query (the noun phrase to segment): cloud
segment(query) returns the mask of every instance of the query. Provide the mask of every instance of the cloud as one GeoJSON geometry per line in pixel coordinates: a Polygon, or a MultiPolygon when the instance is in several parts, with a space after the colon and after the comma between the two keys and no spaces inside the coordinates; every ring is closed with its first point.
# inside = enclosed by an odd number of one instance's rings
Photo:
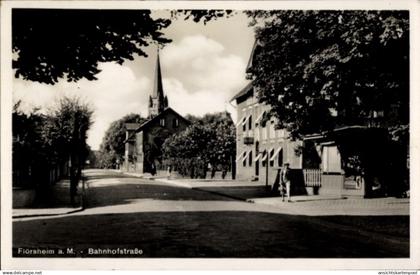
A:
{"type": "Polygon", "coordinates": [[[221,94],[211,90],[202,90],[192,93],[186,89],[182,82],[177,79],[173,78],[166,78],[162,80],[166,91],[171,91],[166,94],[168,94],[169,104],[171,107],[182,115],[191,114],[201,116],[206,113],[212,113],[218,111],[224,111],[225,101],[225,97],[221,94]]]}
{"type": "Polygon", "coordinates": [[[169,91],[168,96],[170,106],[179,113],[184,116],[190,114],[197,116],[202,116],[207,113],[227,111],[231,114],[234,121],[236,120],[236,110],[228,102],[225,95],[213,90],[205,90],[205,89],[192,93],[186,89],[182,82],[174,78],[163,78],[163,84],[166,90],[169,91]]]}
{"type": "Polygon", "coordinates": [[[192,36],[186,36],[178,43],[169,44],[162,52],[162,58],[165,62],[165,66],[171,67],[174,66],[185,66],[198,57],[208,56],[208,57],[217,55],[221,53],[224,49],[223,45],[217,42],[202,35],[196,35],[192,36]]]}
{"type": "Polygon", "coordinates": [[[147,104],[151,86],[150,80],[146,77],[136,78],[133,72],[130,68],[111,63],[103,63],[98,66],[102,71],[97,76],[98,80],[94,81],[82,80],[76,83],[71,83],[62,81],[53,86],[38,83],[19,80],[15,80],[13,92],[14,100],[22,99],[24,103],[23,109],[29,110],[36,106],[41,107],[44,112],[47,108],[53,104],[55,100],[64,95],[73,96],[78,96],[91,105],[95,111],[93,119],[94,123],[89,131],[88,144],[94,149],[98,149],[106,130],[111,122],[129,113],[140,113],[145,117],[147,114],[147,104]]]}
{"type": "Polygon", "coordinates": [[[216,41],[201,35],[185,36],[180,42],[171,44],[164,49],[161,54],[162,58],[162,66],[171,77],[180,79],[189,92],[194,93],[203,92],[203,90],[210,91],[220,94],[224,94],[225,99],[230,98],[246,85],[245,72],[246,63],[242,58],[236,55],[227,53],[222,44],[216,41]]]}
{"type": "MultiPolygon", "coordinates": [[[[164,90],[168,97],[170,106],[183,115],[190,114],[202,116],[206,113],[218,112],[232,109],[228,101],[246,85],[245,74],[246,61],[234,54],[228,53],[222,44],[203,35],[184,36],[178,43],[174,42],[163,49],[161,53],[161,60],[164,90]]],[[[94,123],[89,131],[88,144],[94,149],[98,149],[104,134],[110,123],[130,113],[140,113],[143,117],[147,116],[147,110],[148,98],[153,85],[149,77],[135,75],[131,68],[112,63],[102,63],[98,66],[102,71],[97,75],[98,81],[81,80],[75,84],[62,81],[53,86],[15,79],[13,92],[15,100],[22,99],[27,110],[36,105],[45,109],[62,95],[75,95],[80,97],[91,104],[95,110],[94,123]]],[[[150,73],[154,72],[154,67],[150,69],[150,73]]]]}

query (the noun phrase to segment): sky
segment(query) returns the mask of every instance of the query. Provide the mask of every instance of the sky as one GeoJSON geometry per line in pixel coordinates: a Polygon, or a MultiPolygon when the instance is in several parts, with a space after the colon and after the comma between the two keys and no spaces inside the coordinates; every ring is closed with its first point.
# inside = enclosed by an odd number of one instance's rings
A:
{"type": "MultiPolygon", "coordinates": [[[[248,27],[248,21],[245,15],[239,13],[229,18],[220,18],[205,25],[201,23],[196,23],[191,20],[175,20],[163,33],[173,41],[160,50],[160,56],[164,91],[169,100],[169,106],[182,115],[191,114],[201,116],[207,113],[226,111],[231,112],[235,120],[235,109],[228,101],[249,82],[245,78],[245,70],[254,42],[254,33],[252,28],[248,27]]],[[[13,93],[14,101],[22,100],[24,109],[29,110],[33,107],[39,107],[45,112],[60,96],[79,96],[93,107],[94,111],[93,124],[88,133],[88,143],[93,150],[97,150],[110,123],[130,113],[137,113],[146,118],[148,99],[153,87],[153,82],[156,63],[157,46],[151,46],[146,49],[149,58],[135,56],[135,60],[125,62],[122,66],[115,63],[108,62],[98,64],[101,71],[97,76],[98,80],[90,81],[83,79],[75,83],[70,83],[63,80],[54,85],[50,85],[18,79],[13,80],[13,93]]],[[[155,11],[154,16],[158,17],[170,15],[164,11],[155,11]]]]}

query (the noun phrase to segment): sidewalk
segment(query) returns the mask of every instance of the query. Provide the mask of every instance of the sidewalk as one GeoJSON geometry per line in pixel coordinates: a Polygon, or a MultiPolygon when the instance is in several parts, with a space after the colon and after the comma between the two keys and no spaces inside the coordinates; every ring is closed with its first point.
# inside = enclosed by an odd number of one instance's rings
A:
{"type": "Polygon", "coordinates": [[[359,197],[351,197],[310,195],[296,196],[292,196],[292,202],[283,202],[281,197],[273,195],[265,190],[265,185],[256,182],[227,180],[220,180],[213,181],[209,180],[185,179],[158,179],[159,182],[216,194],[234,199],[262,205],[268,205],[280,209],[282,213],[289,214],[295,214],[312,216],[359,215],[377,216],[400,215],[409,215],[410,202],[409,199],[403,199],[390,197],[386,198],[367,199],[359,197]]]}
{"type": "Polygon", "coordinates": [[[78,212],[83,210],[83,191],[82,182],[79,183],[78,190],[78,194],[75,199],[75,206],[71,205],[69,192],[70,188],[70,183],[68,179],[64,179],[51,186],[52,187],[48,190],[48,194],[45,195],[46,199],[43,199],[42,202],[39,200],[30,207],[22,208],[12,208],[12,218],[21,218],[43,216],[52,216],[63,215],[78,212]]]}
{"type": "Polygon", "coordinates": [[[157,179],[166,179],[168,178],[167,175],[156,175],[154,176],[149,173],[142,174],[144,173],[127,172],[119,170],[116,170],[117,172],[122,174],[125,175],[141,178],[146,179],[152,180],[157,179]]]}

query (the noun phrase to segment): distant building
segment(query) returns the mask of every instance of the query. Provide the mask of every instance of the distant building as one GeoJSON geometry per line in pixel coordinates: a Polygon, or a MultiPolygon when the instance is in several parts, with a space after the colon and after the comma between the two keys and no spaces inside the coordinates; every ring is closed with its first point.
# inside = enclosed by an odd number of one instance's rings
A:
{"type": "Polygon", "coordinates": [[[169,100],[164,94],[159,56],[158,54],[155,75],[154,88],[149,98],[148,113],[148,120],[142,124],[132,123],[127,123],[126,128],[125,153],[124,162],[122,170],[141,173],[155,173],[157,170],[164,169],[162,162],[162,153],[161,149],[162,145],[167,138],[173,134],[183,131],[191,123],[167,105],[169,100]]]}

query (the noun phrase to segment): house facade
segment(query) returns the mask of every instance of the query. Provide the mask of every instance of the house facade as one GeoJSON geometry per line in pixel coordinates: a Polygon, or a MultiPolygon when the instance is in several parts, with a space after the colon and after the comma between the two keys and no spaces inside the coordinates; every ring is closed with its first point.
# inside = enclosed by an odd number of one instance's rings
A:
{"type": "Polygon", "coordinates": [[[279,171],[285,163],[289,163],[293,175],[295,194],[317,194],[339,196],[365,196],[365,187],[363,178],[354,174],[346,175],[344,171],[340,153],[336,144],[332,141],[320,135],[308,136],[301,140],[291,140],[287,130],[276,128],[277,120],[273,117],[267,117],[271,107],[258,101],[255,87],[250,83],[231,99],[236,103],[237,119],[236,129],[237,133],[236,164],[236,179],[256,181],[270,185],[273,184],[279,171]]]}
{"type": "Polygon", "coordinates": [[[126,124],[125,154],[122,169],[129,172],[144,173],[150,173],[154,174],[160,170],[164,170],[161,147],[163,143],[169,136],[182,131],[191,123],[187,120],[169,106],[168,102],[168,98],[164,95],[160,63],[158,54],[155,75],[154,88],[149,98],[148,113],[148,120],[142,124],[130,123],[126,124]]]}
{"type": "MultiPolygon", "coordinates": [[[[363,181],[359,179],[346,182],[340,154],[336,144],[328,140],[316,138],[315,139],[291,140],[288,131],[284,129],[276,129],[277,118],[268,116],[271,107],[258,101],[258,92],[251,82],[232,98],[231,102],[236,103],[237,119],[236,127],[237,133],[237,149],[236,162],[237,178],[256,181],[270,185],[273,184],[279,171],[285,163],[289,163],[292,174],[293,187],[292,194],[357,195],[363,195],[363,181]]],[[[258,43],[255,43],[248,63],[246,73],[253,65],[254,55],[259,51],[258,43]]]]}
{"type": "Polygon", "coordinates": [[[279,170],[286,162],[290,164],[290,168],[294,170],[302,170],[302,156],[296,153],[296,149],[303,143],[300,141],[291,141],[288,137],[288,133],[283,129],[276,129],[276,122],[275,118],[264,119],[270,107],[258,102],[255,90],[251,82],[232,99],[236,104],[237,114],[238,119],[236,126],[237,133],[236,164],[237,179],[247,179],[271,184],[274,180],[279,170]]]}

